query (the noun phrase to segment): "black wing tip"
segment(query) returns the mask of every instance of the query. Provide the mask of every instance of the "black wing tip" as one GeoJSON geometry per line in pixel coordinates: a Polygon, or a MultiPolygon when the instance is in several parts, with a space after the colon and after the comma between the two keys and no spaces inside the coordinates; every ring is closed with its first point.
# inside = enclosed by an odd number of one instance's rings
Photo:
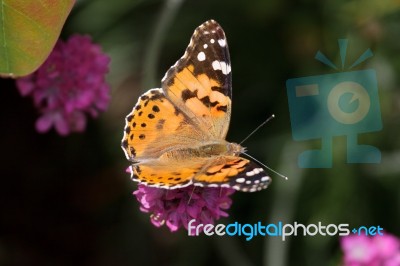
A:
{"type": "Polygon", "coordinates": [[[218,22],[217,21],[213,19],[210,19],[206,21],[201,25],[213,25],[220,26],[218,22]]]}
{"type": "Polygon", "coordinates": [[[224,33],[224,31],[218,22],[213,19],[210,19],[203,23],[199,26],[197,28],[195,31],[195,33],[198,32],[207,32],[205,31],[214,32],[212,31],[218,32],[218,34],[226,35],[224,33]]]}

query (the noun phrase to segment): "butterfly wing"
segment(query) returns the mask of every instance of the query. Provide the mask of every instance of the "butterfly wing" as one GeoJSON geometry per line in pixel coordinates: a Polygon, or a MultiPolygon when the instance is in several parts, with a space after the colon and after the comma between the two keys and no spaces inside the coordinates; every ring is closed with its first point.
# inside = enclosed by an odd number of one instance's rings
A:
{"type": "Polygon", "coordinates": [[[203,132],[210,138],[219,139],[225,139],[229,126],[231,111],[231,100],[232,96],[231,87],[231,72],[229,52],[225,34],[223,30],[218,23],[213,20],[209,20],[198,27],[194,33],[183,57],[179,60],[167,72],[162,81],[162,87],[167,97],[176,106],[203,132]]]}
{"type": "Polygon", "coordinates": [[[124,135],[122,141],[122,147],[128,160],[136,162],[141,162],[159,157],[166,151],[172,148],[187,147],[193,146],[202,139],[202,133],[195,128],[188,120],[186,116],[178,109],[166,98],[161,89],[151,89],[140,97],[137,103],[131,112],[125,119],[126,123],[124,131],[124,135]]]}
{"type": "Polygon", "coordinates": [[[189,45],[183,57],[172,67],[168,70],[162,81],[163,90],[153,89],[142,95],[132,111],[126,118],[125,132],[122,141],[122,147],[128,160],[137,161],[159,157],[162,153],[171,148],[188,147],[196,146],[201,142],[212,139],[224,139],[228,129],[231,110],[231,79],[229,54],[224,31],[215,21],[211,20],[204,23],[195,30],[189,45]],[[157,111],[152,110],[156,106],[157,111]]]}
{"type": "Polygon", "coordinates": [[[232,156],[223,156],[216,159],[187,160],[179,163],[179,165],[171,164],[160,164],[159,161],[151,161],[144,164],[133,165],[131,171],[133,180],[147,185],[147,186],[171,189],[180,188],[190,185],[205,187],[227,187],[235,189],[239,191],[248,192],[255,192],[266,188],[272,180],[269,177],[260,166],[255,163],[244,158],[232,156]]]}
{"type": "Polygon", "coordinates": [[[187,160],[179,162],[179,164],[176,162],[162,163],[158,160],[154,160],[141,164],[136,164],[131,167],[131,176],[132,180],[151,187],[156,187],[160,188],[173,189],[185,187],[193,184],[193,178],[196,174],[200,172],[207,160],[187,160]]]}
{"type": "Polygon", "coordinates": [[[201,172],[195,176],[193,184],[198,186],[213,187],[227,187],[235,189],[239,191],[248,192],[255,192],[267,188],[267,187],[271,181],[271,179],[264,170],[263,168],[254,162],[241,157],[231,156],[223,156],[209,162],[211,163],[201,172]]]}

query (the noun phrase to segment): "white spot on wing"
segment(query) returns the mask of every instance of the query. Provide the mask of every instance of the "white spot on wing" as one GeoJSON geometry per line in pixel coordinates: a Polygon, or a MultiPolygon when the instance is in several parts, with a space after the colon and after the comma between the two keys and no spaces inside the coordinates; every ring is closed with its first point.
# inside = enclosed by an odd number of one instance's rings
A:
{"type": "Polygon", "coordinates": [[[226,45],[226,40],[225,39],[222,39],[218,40],[218,42],[221,47],[225,47],[226,45]]]}
{"type": "Polygon", "coordinates": [[[231,72],[231,68],[229,64],[226,64],[226,62],[220,61],[215,60],[215,61],[212,62],[212,66],[214,70],[221,70],[223,74],[227,75],[228,74],[231,72]]]}
{"type": "Polygon", "coordinates": [[[213,39],[211,39],[210,42],[211,43],[213,44],[214,42],[215,44],[215,40],[213,39]]]}
{"type": "Polygon", "coordinates": [[[258,174],[264,170],[261,168],[256,168],[254,169],[253,170],[246,173],[246,176],[253,176],[257,174],[258,174]]]}
{"type": "Polygon", "coordinates": [[[204,44],[203,47],[205,50],[208,46],[208,44],[204,44]]]}
{"type": "Polygon", "coordinates": [[[261,178],[262,183],[263,182],[267,182],[266,181],[270,180],[269,176],[265,176],[261,178]]]}
{"type": "Polygon", "coordinates": [[[199,52],[197,56],[197,59],[200,61],[204,61],[206,58],[206,56],[204,52],[199,52]]]}
{"type": "Polygon", "coordinates": [[[240,178],[236,179],[236,181],[237,183],[241,183],[245,182],[245,178],[240,178]]]}

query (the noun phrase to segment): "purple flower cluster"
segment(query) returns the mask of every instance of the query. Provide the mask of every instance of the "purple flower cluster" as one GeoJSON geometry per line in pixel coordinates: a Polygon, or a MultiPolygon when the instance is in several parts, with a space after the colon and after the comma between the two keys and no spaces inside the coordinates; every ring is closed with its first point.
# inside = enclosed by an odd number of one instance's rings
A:
{"type": "Polygon", "coordinates": [[[30,75],[17,80],[17,86],[22,96],[32,96],[36,107],[39,111],[41,115],[36,122],[36,128],[38,132],[43,133],[48,131],[54,126],[57,131],[60,135],[67,135],[72,132],[82,132],[86,126],[86,114],[96,117],[99,111],[103,111],[107,108],[110,98],[109,93],[110,89],[105,80],[105,76],[108,71],[108,65],[111,59],[102,52],[100,46],[91,42],[90,36],[73,35],[65,42],[59,40],[50,55],[44,63],[37,71],[30,75]]]}
{"type": "Polygon", "coordinates": [[[341,247],[344,253],[344,266],[400,266],[400,239],[385,232],[384,235],[377,235],[373,237],[369,237],[364,235],[351,235],[341,238],[341,247]]]}
{"type": "Polygon", "coordinates": [[[165,223],[171,232],[177,231],[182,226],[187,229],[190,220],[194,219],[197,221],[191,225],[204,224],[214,224],[214,221],[222,217],[227,217],[228,215],[224,210],[229,209],[231,205],[232,201],[229,196],[234,193],[235,190],[227,188],[207,188],[191,186],[170,190],[165,189],[148,187],[142,184],[138,184],[138,189],[133,193],[141,205],[140,210],[146,213],[151,213],[151,221],[156,227],[160,227],[165,223]]]}

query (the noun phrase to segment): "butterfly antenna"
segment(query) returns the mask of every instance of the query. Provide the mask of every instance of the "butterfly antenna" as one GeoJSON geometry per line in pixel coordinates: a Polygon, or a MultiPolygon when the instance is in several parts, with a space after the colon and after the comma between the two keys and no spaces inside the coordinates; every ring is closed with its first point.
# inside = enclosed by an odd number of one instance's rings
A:
{"type": "Polygon", "coordinates": [[[255,129],[247,136],[238,144],[240,145],[244,142],[251,136],[256,132],[263,126],[268,122],[276,116],[273,114],[269,117],[255,129]]]}
{"type": "Polygon", "coordinates": [[[274,170],[261,162],[255,158],[246,153],[242,153],[253,160],[264,167],[265,168],[276,174],[281,177],[285,179],[286,180],[288,180],[288,177],[274,170]]]}

